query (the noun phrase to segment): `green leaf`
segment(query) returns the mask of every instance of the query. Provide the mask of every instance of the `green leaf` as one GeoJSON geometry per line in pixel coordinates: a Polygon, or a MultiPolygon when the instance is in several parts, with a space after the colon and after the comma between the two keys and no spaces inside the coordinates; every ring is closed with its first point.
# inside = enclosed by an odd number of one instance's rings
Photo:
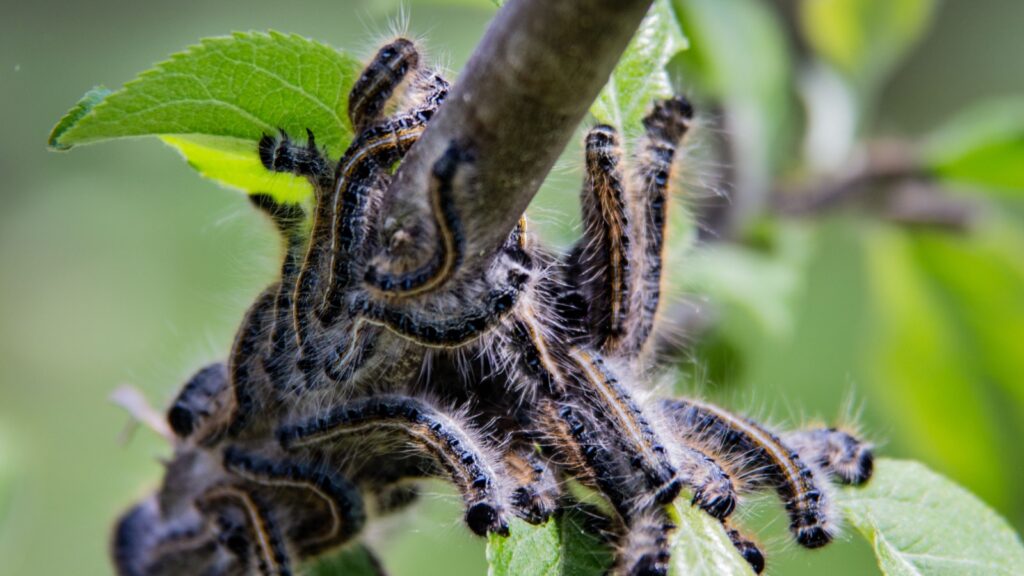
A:
{"type": "Polygon", "coordinates": [[[670,510],[677,528],[672,534],[672,558],[669,572],[670,576],[749,576],[753,574],[751,567],[739,554],[728,537],[721,523],[698,508],[690,505],[686,499],[679,498],[670,510]]]}
{"type": "Polygon", "coordinates": [[[909,444],[908,449],[934,463],[997,506],[1006,503],[1008,489],[1004,477],[1005,458],[997,447],[996,409],[988,400],[980,387],[983,383],[974,369],[970,351],[960,343],[960,333],[948,314],[947,307],[918,264],[909,235],[902,231],[879,227],[868,237],[866,266],[874,305],[872,338],[868,344],[875,403],[886,409],[899,437],[909,444]]]}
{"type": "Polygon", "coordinates": [[[319,560],[310,567],[309,575],[314,576],[383,576],[384,572],[377,559],[369,549],[363,543],[344,548],[338,552],[319,560]]]}
{"type": "Polygon", "coordinates": [[[51,131],[47,145],[56,150],[69,150],[72,146],[63,142],[63,136],[68,129],[76,125],[82,118],[88,114],[112,92],[103,86],[98,86],[86,92],[76,105],[61,118],[51,131]]]}
{"type": "Polygon", "coordinates": [[[935,0],[803,0],[801,4],[800,23],[806,40],[823,57],[842,72],[867,93],[872,93],[908,50],[922,35],[928,27],[936,5],[935,0]]]}
{"type": "Polygon", "coordinates": [[[543,525],[534,526],[515,518],[510,525],[510,535],[506,537],[491,535],[488,540],[487,555],[490,576],[585,576],[604,573],[611,564],[611,552],[601,544],[597,536],[584,530],[584,513],[571,508],[558,518],[553,518],[543,525]]]}
{"type": "Polygon", "coordinates": [[[192,167],[204,177],[250,193],[264,192],[272,195],[280,203],[300,203],[310,196],[311,188],[308,180],[286,173],[268,171],[262,164],[254,149],[254,142],[247,140],[228,137],[204,136],[161,136],[161,140],[178,151],[192,167]]]}
{"type": "Polygon", "coordinates": [[[838,503],[850,522],[873,546],[879,564],[885,574],[891,576],[941,575],[946,576],[1008,576],[1019,574],[1024,562],[1024,546],[1006,521],[972,494],[919,463],[882,459],[877,461],[874,477],[864,488],[844,488],[839,494],[838,503]]]}
{"type": "Polygon", "coordinates": [[[270,175],[257,161],[257,144],[261,136],[283,129],[298,139],[304,139],[307,128],[314,132],[319,146],[339,155],[353,138],[347,115],[347,94],[361,68],[360,62],[331,48],[296,35],[249,32],[205,40],[145,72],[113,94],[92,90],[58,123],[50,137],[50,147],[60,149],[117,138],[157,135],[182,152],[197,171],[223,184],[250,192],[268,193],[283,201],[295,201],[311,194],[310,184],[292,175],[270,175]]]}
{"type": "MultiPolygon", "coordinates": [[[[612,551],[602,544],[597,536],[585,531],[583,512],[571,511],[557,519],[553,519],[541,526],[533,526],[519,520],[512,521],[510,537],[491,536],[487,548],[490,576],[586,576],[605,573],[612,561],[612,551]]],[[[672,559],[669,573],[673,576],[749,576],[753,571],[739,555],[726,534],[720,522],[689,504],[686,499],[681,498],[669,509],[677,528],[672,534],[672,559]]]]}
{"type": "Polygon", "coordinates": [[[612,126],[625,135],[624,142],[639,134],[642,129],[641,120],[655,99],[670,97],[674,93],[665,67],[674,56],[688,47],[688,42],[681,29],[672,5],[668,0],[655,1],[597,99],[591,107],[591,112],[598,121],[612,126]]]}
{"type": "Polygon", "coordinates": [[[926,164],[942,179],[979,187],[993,192],[1010,194],[1019,198],[1024,196],[1024,99],[1014,98],[985,103],[971,108],[961,113],[931,136],[924,151],[926,164]]]}

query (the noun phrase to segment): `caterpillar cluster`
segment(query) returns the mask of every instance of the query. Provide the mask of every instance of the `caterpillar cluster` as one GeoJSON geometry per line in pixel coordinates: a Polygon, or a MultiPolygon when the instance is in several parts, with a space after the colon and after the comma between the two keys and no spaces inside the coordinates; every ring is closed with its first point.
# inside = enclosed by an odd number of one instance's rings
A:
{"type": "Polygon", "coordinates": [[[414,42],[400,38],[382,47],[354,85],[347,102],[356,137],[339,160],[326,159],[310,131],[300,145],[283,132],[262,138],[257,151],[266,169],[307,177],[316,191],[313,213],[255,194],[253,203],[273,220],[285,243],[280,279],[263,292],[245,315],[227,362],[203,368],[186,384],[167,413],[175,448],[160,489],[124,514],[114,530],[113,557],[120,576],[294,574],[307,561],[356,540],[370,517],[399,510],[415,500],[417,480],[434,476],[454,483],[465,503],[465,524],[475,534],[507,534],[513,515],[536,525],[576,503],[566,485],[570,479],[592,489],[607,502],[605,529],[618,544],[613,574],[637,576],[666,574],[673,526],[665,507],[685,492],[695,505],[722,522],[740,554],[760,573],[766,563],[760,549],[730,522],[741,496],[755,490],[774,490],[784,502],[794,539],[808,549],[828,544],[836,524],[829,494],[830,479],[859,485],[872,475],[870,447],[842,430],[819,428],[780,436],[753,422],[697,400],[642,398],[645,356],[661,299],[664,240],[673,164],[694,115],[689,102],[680,96],[652,103],[635,157],[624,158],[615,129],[597,125],[587,134],[582,239],[565,255],[543,247],[530,235],[525,218],[487,258],[476,258],[474,222],[460,218],[460,202],[474,195],[478,152],[471,141],[453,141],[434,163],[426,194],[433,219],[410,255],[409,232],[387,230],[382,218],[394,166],[417,140],[448,93],[449,85],[438,73],[422,65],[414,42]]]}

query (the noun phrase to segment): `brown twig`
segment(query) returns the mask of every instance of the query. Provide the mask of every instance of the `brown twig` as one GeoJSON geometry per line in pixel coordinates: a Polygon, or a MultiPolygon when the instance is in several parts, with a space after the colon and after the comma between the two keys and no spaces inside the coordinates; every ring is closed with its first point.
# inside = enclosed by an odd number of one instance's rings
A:
{"type": "Polygon", "coordinates": [[[961,231],[969,227],[975,214],[974,206],[967,202],[949,197],[941,187],[937,185],[906,143],[891,141],[872,142],[867,148],[864,159],[845,173],[831,179],[804,184],[795,188],[778,190],[774,195],[776,212],[784,216],[807,217],[818,215],[856,204],[867,208],[878,217],[900,224],[932,227],[961,231]]]}
{"type": "Polygon", "coordinates": [[[652,0],[509,0],[500,10],[460,76],[450,96],[399,169],[385,210],[390,219],[385,234],[417,228],[426,220],[426,182],[432,164],[452,141],[470,143],[477,152],[479,191],[474,197],[459,197],[455,199],[466,229],[467,243],[483,255],[502,243],[536,192],[607,79],[649,7],[652,0]]]}

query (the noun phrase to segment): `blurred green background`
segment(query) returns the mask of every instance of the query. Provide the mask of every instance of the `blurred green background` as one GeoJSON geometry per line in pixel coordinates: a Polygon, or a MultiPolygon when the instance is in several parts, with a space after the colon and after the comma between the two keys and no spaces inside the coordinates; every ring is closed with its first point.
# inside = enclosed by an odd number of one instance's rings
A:
{"type": "MultiPolygon", "coordinates": [[[[0,143],[0,575],[107,574],[106,543],[112,518],[156,483],[166,446],[146,430],[127,435],[128,417],[106,399],[115,386],[130,382],[162,406],[196,367],[225,355],[242,311],[276,272],[277,245],[271,230],[242,196],[202,180],[156,140],[122,141],[57,155],[44,149],[49,129],[86,89],[101,83],[113,88],[199,38],[235,30],[270,29],[299,33],[366,56],[388,31],[398,4],[376,1],[142,3],[119,0],[83,3],[40,1],[5,5],[0,30],[0,114],[6,135],[0,143]]],[[[755,221],[732,243],[719,243],[679,259],[674,274],[718,302],[717,322],[682,366],[680,387],[791,425],[816,417],[835,420],[848,397],[863,409],[857,421],[885,455],[920,459],[976,492],[1020,529],[1024,526],[1024,229],[1024,205],[1021,194],[982,194],[966,188],[951,193],[976,204],[978,216],[970,233],[909,229],[851,210],[796,223],[755,221]]],[[[992,97],[1024,94],[1024,4],[1016,0],[948,0],[939,4],[928,32],[886,76],[868,83],[862,134],[907,137],[925,134],[971,103],[992,97]]],[[[388,569],[398,575],[484,574],[483,543],[466,535],[452,492],[438,484],[415,510],[369,532],[388,569]]],[[[458,71],[495,10],[488,1],[435,0],[411,3],[410,30],[425,37],[435,56],[458,71]]],[[[761,527],[773,574],[871,574],[873,561],[867,546],[848,534],[846,543],[811,553],[786,543],[784,524],[772,507],[746,520],[761,527]]],[[[548,182],[534,211],[547,235],[564,242],[573,232],[580,161],[570,152],[548,182]]],[[[700,31],[730,30],[729,12],[699,11],[700,31]]],[[[716,41],[687,28],[697,56],[715,59],[716,41]]],[[[731,45],[756,64],[764,55],[739,35],[731,45]]],[[[784,157],[773,174],[791,173],[799,160],[784,157]]],[[[716,94],[727,104],[747,94],[716,94]]],[[[695,74],[692,60],[682,75],[695,74]]]]}

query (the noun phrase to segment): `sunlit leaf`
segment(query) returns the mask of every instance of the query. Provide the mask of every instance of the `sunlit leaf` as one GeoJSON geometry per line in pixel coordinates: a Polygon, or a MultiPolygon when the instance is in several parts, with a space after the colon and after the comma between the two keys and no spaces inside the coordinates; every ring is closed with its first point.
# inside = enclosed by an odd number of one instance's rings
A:
{"type": "Polygon", "coordinates": [[[311,191],[309,182],[303,178],[287,173],[273,172],[266,170],[255,153],[252,141],[228,137],[204,136],[160,136],[161,140],[179,151],[188,163],[204,177],[246,192],[272,194],[279,202],[300,203],[308,197],[311,191]]]}
{"type": "Polygon", "coordinates": [[[808,43],[827,60],[852,79],[854,83],[870,92],[877,86],[928,28],[936,4],[934,0],[803,0],[801,4],[801,26],[808,43]]]}
{"type": "Polygon", "coordinates": [[[679,499],[672,508],[673,518],[677,527],[672,534],[672,557],[669,575],[674,576],[749,576],[753,574],[751,567],[739,554],[727,535],[721,523],[696,507],[689,505],[685,499],[679,499]]]}
{"type": "Polygon", "coordinates": [[[995,192],[1009,193],[1018,197],[1024,196],[1024,99],[1010,99],[986,103],[966,110],[936,132],[930,139],[924,153],[927,163],[941,178],[971,185],[995,192]]]}
{"type": "Polygon", "coordinates": [[[670,0],[656,0],[651,8],[596,101],[591,108],[592,113],[598,121],[614,126],[621,133],[631,137],[639,133],[642,128],[641,120],[655,99],[671,96],[673,92],[666,69],[668,62],[679,52],[688,46],[670,0]]]}
{"type": "Polygon", "coordinates": [[[511,534],[507,537],[492,535],[489,539],[487,549],[490,576],[583,576],[603,573],[611,563],[611,554],[594,535],[584,531],[582,512],[569,511],[540,526],[534,526],[515,518],[511,523],[511,534]]]}
{"type": "Polygon", "coordinates": [[[846,488],[839,493],[838,503],[850,522],[873,546],[879,565],[887,576],[1009,576],[1019,574],[1024,562],[1024,548],[1019,537],[1002,517],[969,492],[918,463],[883,459],[877,461],[874,477],[864,488],[846,488]]]}
{"type": "MultiPolygon", "coordinates": [[[[586,576],[605,573],[612,560],[611,550],[602,544],[597,537],[582,529],[583,515],[578,512],[571,512],[542,526],[533,526],[517,520],[512,523],[511,535],[507,538],[492,536],[488,544],[487,558],[490,564],[490,576],[586,576]]],[[[753,573],[749,566],[739,555],[726,534],[720,522],[681,499],[670,509],[676,527],[672,534],[672,558],[670,572],[671,576],[748,576],[753,573]]]]}
{"type": "Polygon", "coordinates": [[[362,66],[354,58],[300,36],[271,33],[237,33],[229,37],[209,38],[145,72],[114,93],[91,90],[57,125],[50,136],[50,147],[60,149],[117,138],[158,135],[180,150],[197,170],[225,185],[251,192],[267,192],[284,201],[295,201],[310,195],[310,185],[294,177],[261,174],[257,156],[257,142],[263,134],[276,134],[279,128],[303,139],[307,128],[313,131],[319,145],[339,155],[353,138],[346,114],[348,90],[362,66]]]}
{"type": "Polygon", "coordinates": [[[874,403],[887,410],[898,436],[908,442],[913,452],[936,464],[995,505],[1005,504],[1006,490],[1003,472],[1004,461],[997,448],[994,410],[978,388],[982,383],[972,370],[969,352],[959,345],[958,335],[944,307],[918,265],[906,234],[900,231],[880,228],[873,231],[867,242],[867,270],[875,309],[873,337],[869,344],[875,390],[874,403]]]}

